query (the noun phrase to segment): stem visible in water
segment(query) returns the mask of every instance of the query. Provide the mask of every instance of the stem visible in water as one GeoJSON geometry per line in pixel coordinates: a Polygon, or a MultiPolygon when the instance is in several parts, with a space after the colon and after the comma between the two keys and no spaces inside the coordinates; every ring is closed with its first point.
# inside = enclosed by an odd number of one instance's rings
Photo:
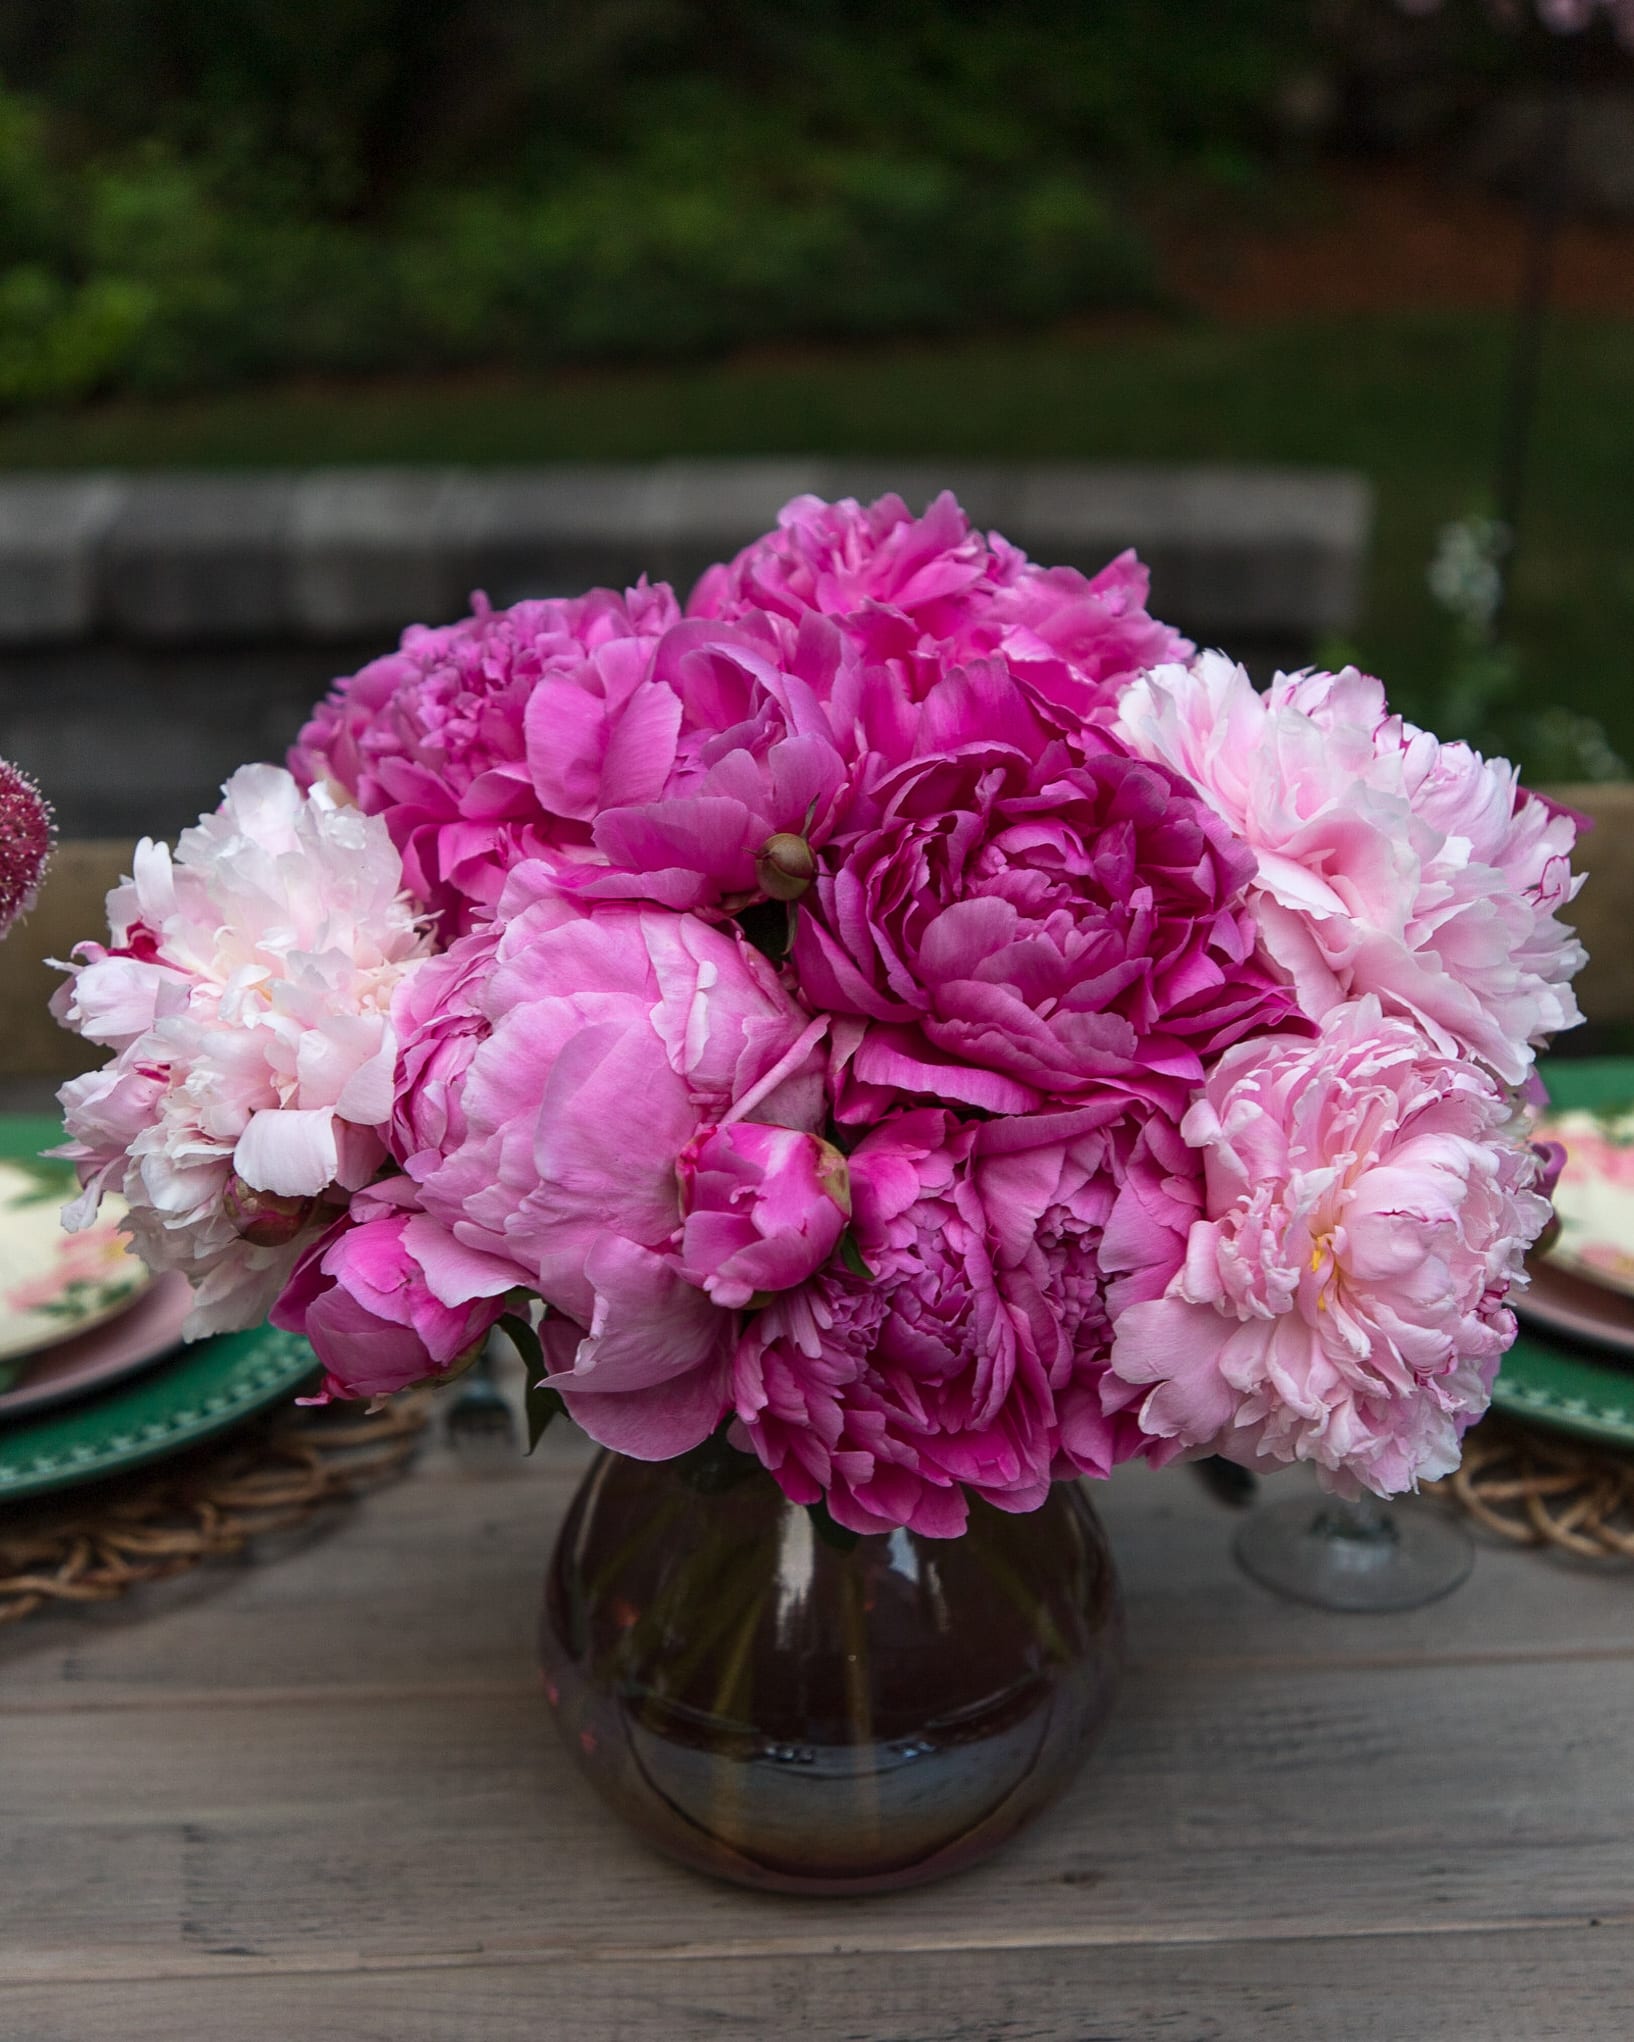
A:
{"type": "Polygon", "coordinates": [[[858,1559],[855,1554],[839,1559],[842,1628],[845,1651],[845,1682],[848,1724],[857,1761],[855,1789],[863,1836],[870,1850],[880,1848],[880,1816],[877,1773],[871,1755],[874,1740],[869,1661],[863,1592],[858,1559]]]}

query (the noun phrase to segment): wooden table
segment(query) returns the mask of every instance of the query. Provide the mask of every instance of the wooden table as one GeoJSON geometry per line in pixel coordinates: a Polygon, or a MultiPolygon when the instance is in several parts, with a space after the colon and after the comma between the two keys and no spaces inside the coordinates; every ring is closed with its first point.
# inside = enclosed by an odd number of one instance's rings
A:
{"type": "Polygon", "coordinates": [[[1634,1577],[1486,1547],[1467,1586],[1441,1607],[1391,1618],[1339,1618],[1278,1602],[1236,1572],[1228,1550],[1234,1520],[1185,1472],[1122,1471],[1101,1493],[1127,1585],[1131,1637],[1129,1679],[1108,1738],[1068,1800],[988,1866],[920,1892],[858,1901],[789,1901],[721,1887],[652,1857],[607,1814],[557,1746],[534,1668],[532,1631],[545,1556],[586,1449],[552,1434],[535,1459],[475,1469],[433,1445],[415,1473],[297,1552],[208,1571],[102,1611],[31,1619],[0,1638],[0,2028],[4,2042],[623,2042],[805,2037],[843,2042],[1134,2042],[1618,2038],[1634,2033],[1634,1577]]]}

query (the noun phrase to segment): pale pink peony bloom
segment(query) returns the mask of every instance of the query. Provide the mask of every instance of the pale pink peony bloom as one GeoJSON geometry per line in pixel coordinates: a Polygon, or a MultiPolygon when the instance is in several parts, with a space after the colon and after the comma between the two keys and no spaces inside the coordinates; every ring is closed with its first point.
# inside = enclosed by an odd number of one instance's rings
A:
{"type": "Polygon", "coordinates": [[[1107,750],[1073,765],[1052,745],[1034,761],[1025,747],[953,735],[882,781],[857,828],[832,838],[798,918],[792,962],[805,1001],[835,1016],[837,1110],[842,1121],[868,1120],[915,1094],[997,1113],[1027,1112],[1104,1092],[1156,1101],[1178,1113],[1207,1056],[1254,1029],[1280,1025],[1294,1009],[1288,991],[1255,953],[1255,929],[1243,890],[1253,871],[1249,855],[1190,788],[1167,769],[1107,750]]]}
{"type": "Polygon", "coordinates": [[[1146,1433],[1252,1466],[1308,1460],[1332,1489],[1396,1494],[1457,1466],[1461,1433],[1485,1410],[1498,1364],[1516,1329],[1505,1297],[1550,1212],[1536,1190],[1541,1168],[1499,1087],[1477,1066],[1440,1055],[1409,1021],[1385,1015],[1371,996],[1331,1011],[1316,1042],[1284,1036],[1241,1043],[1221,1057],[1181,1128],[1201,1157],[1205,1185],[1202,1215],[1191,1228],[1184,1260],[1159,1299],[1131,1304],[1118,1319],[1104,1394],[1108,1409],[1133,1409],[1146,1433]]]}
{"type": "Polygon", "coordinates": [[[50,856],[54,835],[53,810],[33,781],[11,762],[0,758],[0,939],[34,905],[39,884],[50,856]]]}
{"type": "Polygon", "coordinates": [[[387,1153],[380,1131],[390,1115],[395,1044],[388,1013],[393,992],[425,951],[425,939],[401,890],[402,867],[383,825],[316,792],[305,797],[282,768],[246,766],[228,781],[222,806],[180,837],[176,855],[146,839],[136,849],[132,878],[108,895],[111,944],[82,943],[52,1006],[64,1024],[116,1053],[109,1063],[61,1088],[72,1158],[86,1187],[68,1223],[86,1224],[106,1187],[124,1193],[135,1247],[152,1268],[180,1268],[196,1287],[188,1337],[253,1323],[265,1313],[330,1202],[367,1182],[387,1153]],[[289,1228],[275,1245],[256,1245],[245,1233],[264,1233],[270,1198],[309,1216],[305,1233],[289,1228]]]}
{"type": "Polygon", "coordinates": [[[1347,1000],[1374,993],[1385,1009],[1415,1019],[1443,1053],[1474,1055],[1511,1085],[1524,1080],[1538,1045],[1582,1019],[1569,983],[1585,953],[1558,915],[1583,882],[1569,868],[1576,827],[1567,814],[1520,789],[1513,766],[1438,740],[1389,714],[1379,682],[1356,671],[1279,677],[1264,695],[1222,654],[1204,654],[1192,667],[1162,667],[1129,685],[1120,702],[1118,732],[1135,750],[1184,774],[1256,855],[1255,907],[1266,952],[1294,983],[1303,1011],[1318,1020],[1347,1000]]]}
{"type": "Polygon", "coordinates": [[[817,1048],[825,1027],[796,1009],[767,962],[731,935],[692,916],[616,904],[587,911],[555,891],[544,868],[524,866],[513,877],[497,922],[428,964],[397,1012],[405,1036],[393,1137],[439,1239],[412,1225],[406,1237],[444,1303],[522,1283],[562,1315],[547,1322],[559,1387],[575,1417],[594,1438],[641,1458],[664,1458],[705,1438],[725,1410],[726,1370],[738,1321],[683,1272],[681,1157],[703,1130],[746,1118],[810,1129],[823,1113],[817,1048]],[[411,1029],[412,1016],[427,1016],[428,1042],[411,1029]]]}
{"type": "Polygon", "coordinates": [[[640,584],[623,596],[601,589],[571,600],[527,601],[496,613],[479,595],[473,615],[445,628],[410,627],[397,650],[338,683],[297,738],[288,762],[304,786],[332,781],[367,812],[385,817],[414,896],[443,917],[445,938],[458,933],[493,907],[514,864],[549,852],[567,860],[590,855],[590,824],[603,806],[654,798],[664,786],[664,724],[673,711],[646,686],[655,643],[680,617],[669,589],[640,584]]]}
{"type": "Polygon", "coordinates": [[[906,1525],[927,1536],[954,1536],[965,1527],[967,1489],[1010,1511],[1041,1504],[1053,1477],[1108,1473],[1114,1463],[1148,1451],[1162,1459],[1175,1450],[1143,1433],[1131,1413],[1105,1410],[1099,1392],[1114,1316],[1129,1300],[1158,1294],[1179,1258],[1198,1201],[1189,1157],[1173,1128],[1155,1120],[1138,1137],[1113,1104],[1069,1113],[962,1123],[940,1108],[895,1115],[863,1139],[849,1159],[857,1244],[869,1275],[830,1265],[801,1288],[776,1297],[748,1320],[733,1362],[733,1399],[744,1437],[795,1502],[825,1501],[838,1522],[862,1533],[906,1525]]]}

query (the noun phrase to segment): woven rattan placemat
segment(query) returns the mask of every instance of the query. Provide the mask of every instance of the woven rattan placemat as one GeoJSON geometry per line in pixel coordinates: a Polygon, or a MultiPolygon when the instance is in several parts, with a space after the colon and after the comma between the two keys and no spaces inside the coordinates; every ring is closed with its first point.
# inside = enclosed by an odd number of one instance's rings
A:
{"type": "Polygon", "coordinates": [[[355,1406],[283,1408],[274,1416],[154,1467],[103,1483],[0,1509],[0,1627],[45,1609],[108,1601],[146,1583],[182,1573],[204,1562],[244,1554],[256,1539],[301,1527],[320,1513],[406,1473],[427,1423],[431,1398],[426,1394],[396,1401],[375,1412],[360,1412],[355,1406]]]}
{"type": "Polygon", "coordinates": [[[1533,1427],[1494,1412],[1466,1437],[1461,1467],[1444,1481],[1428,1486],[1428,1492],[1458,1506],[1485,1529],[1516,1545],[1556,1548],[1589,1559],[1634,1559],[1634,1454],[1533,1427]]]}

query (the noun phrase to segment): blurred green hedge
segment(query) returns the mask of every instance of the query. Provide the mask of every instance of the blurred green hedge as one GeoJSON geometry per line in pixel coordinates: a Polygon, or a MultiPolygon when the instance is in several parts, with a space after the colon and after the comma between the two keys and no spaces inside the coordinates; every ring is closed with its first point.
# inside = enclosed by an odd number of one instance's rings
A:
{"type": "Polygon", "coordinates": [[[1153,0],[1009,9],[925,0],[572,0],[8,0],[0,13],[0,404],[54,404],[107,390],[178,391],[274,374],[673,355],[772,340],[939,332],[1050,320],[1079,309],[1150,304],[1158,294],[1149,252],[1126,204],[1131,181],[1182,163],[1229,180],[1268,146],[1275,95],[1309,41],[1308,0],[1241,0],[1192,12],[1153,0]]]}

